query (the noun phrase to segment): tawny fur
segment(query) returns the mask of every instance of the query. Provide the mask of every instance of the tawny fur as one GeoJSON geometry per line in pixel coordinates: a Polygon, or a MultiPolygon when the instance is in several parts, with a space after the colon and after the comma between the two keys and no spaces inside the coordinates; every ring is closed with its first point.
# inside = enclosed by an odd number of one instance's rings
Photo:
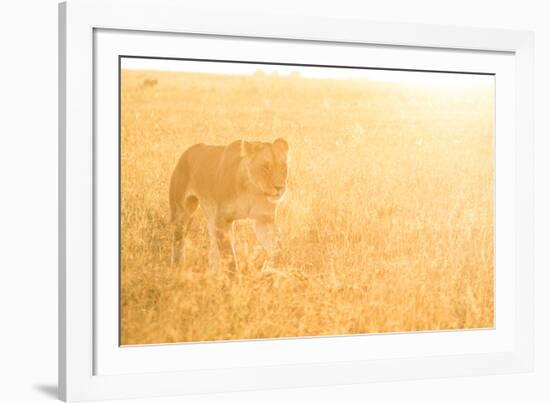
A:
{"type": "Polygon", "coordinates": [[[233,241],[233,224],[235,220],[250,219],[255,220],[255,232],[258,240],[271,258],[277,251],[277,232],[275,224],[276,209],[286,190],[288,163],[288,143],[283,139],[278,137],[273,143],[265,142],[250,142],[238,140],[226,146],[199,144],[193,145],[182,154],[172,174],[169,192],[172,225],[174,226],[172,258],[172,264],[179,267],[185,260],[184,242],[196,210],[200,205],[206,217],[210,241],[209,258],[209,268],[215,272],[226,269],[233,273],[236,269],[236,262],[233,241]]]}

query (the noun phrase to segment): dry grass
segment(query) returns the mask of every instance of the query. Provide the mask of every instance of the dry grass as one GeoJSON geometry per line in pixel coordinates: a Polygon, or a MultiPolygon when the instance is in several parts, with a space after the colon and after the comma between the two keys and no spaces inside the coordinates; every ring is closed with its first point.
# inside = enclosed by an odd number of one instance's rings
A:
{"type": "Polygon", "coordinates": [[[493,327],[493,89],[491,85],[469,88],[429,88],[384,82],[317,80],[295,77],[229,76],[168,72],[122,71],[121,185],[122,189],[122,277],[121,312],[122,344],[133,344],[451,329],[493,327]],[[168,182],[178,157],[187,147],[198,142],[226,144],[238,138],[272,140],[279,135],[289,140],[291,157],[288,194],[277,214],[286,264],[278,271],[260,272],[263,256],[248,222],[237,224],[237,251],[241,271],[233,280],[207,273],[208,242],[204,217],[199,212],[189,235],[188,267],[177,273],[169,268],[171,231],[168,221],[168,182]]]}

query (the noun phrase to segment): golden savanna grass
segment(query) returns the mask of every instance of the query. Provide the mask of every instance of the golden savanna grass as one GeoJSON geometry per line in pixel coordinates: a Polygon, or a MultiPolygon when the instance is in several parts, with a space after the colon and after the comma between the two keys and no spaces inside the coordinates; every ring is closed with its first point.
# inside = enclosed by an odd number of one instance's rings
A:
{"type": "Polygon", "coordinates": [[[493,195],[493,84],[432,86],[419,83],[302,78],[257,74],[249,76],[122,70],[121,81],[121,344],[136,344],[478,328],[493,327],[494,276],[493,195]],[[277,219],[285,263],[273,270],[261,271],[265,255],[255,240],[250,222],[236,224],[236,249],[240,269],[234,278],[208,273],[208,241],[205,220],[200,209],[188,237],[186,267],[176,272],[170,266],[172,228],[169,223],[168,188],[171,173],[181,153],[194,143],[227,144],[237,139],[271,141],[278,136],[286,138],[290,146],[288,190],[285,201],[279,206],[277,219]]]}

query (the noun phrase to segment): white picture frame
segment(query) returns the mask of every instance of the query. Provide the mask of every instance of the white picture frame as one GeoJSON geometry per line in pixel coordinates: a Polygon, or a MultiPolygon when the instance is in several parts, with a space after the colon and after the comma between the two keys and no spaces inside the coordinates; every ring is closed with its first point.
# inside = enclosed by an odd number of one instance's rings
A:
{"type": "MultiPolygon", "coordinates": [[[[60,5],[59,106],[59,235],[59,391],[62,399],[69,401],[176,395],[258,389],[329,385],[437,377],[526,372],[533,368],[533,112],[533,36],[530,32],[341,20],[255,15],[219,15],[186,9],[183,2],[164,0],[71,0],[60,5]],[[486,67],[503,80],[496,83],[509,91],[509,100],[497,101],[497,105],[511,120],[505,126],[497,121],[496,131],[497,189],[499,176],[509,184],[507,201],[497,193],[496,204],[508,206],[497,226],[506,233],[496,242],[509,252],[509,282],[497,284],[496,293],[508,311],[505,337],[502,345],[490,350],[478,342],[474,335],[461,332],[448,336],[438,333],[420,335],[419,338],[431,337],[430,343],[446,337],[461,339],[472,338],[468,352],[441,349],[427,354],[413,347],[405,354],[380,358],[368,356],[351,359],[345,348],[362,349],[361,336],[348,337],[344,343],[341,338],[317,338],[289,341],[285,344],[263,344],[262,350],[275,354],[257,355],[257,361],[218,362],[205,366],[162,366],[176,346],[163,346],[164,352],[154,357],[155,365],[139,356],[132,357],[130,363],[140,362],[140,371],[132,372],[122,366],[111,371],[98,370],[98,342],[105,334],[97,302],[103,295],[103,288],[98,286],[96,245],[100,234],[96,227],[98,199],[95,181],[102,171],[102,159],[98,157],[94,133],[97,128],[96,113],[105,103],[97,88],[97,70],[103,68],[96,63],[104,51],[98,45],[98,32],[124,32],[147,36],[156,33],[230,38],[235,41],[252,40],[297,42],[319,46],[376,45],[416,52],[447,52],[453,55],[440,65],[443,70],[460,70],[460,54],[507,55],[508,68],[486,67]],[[298,361],[273,361],[273,355],[283,357],[296,349],[317,352],[316,348],[330,349],[332,356],[314,360],[305,355],[298,361]],[[499,153],[499,134],[507,130],[509,147],[499,153]],[[508,168],[499,170],[499,162],[508,168]]],[[[253,341],[239,342],[242,354],[256,354],[253,341]]],[[[392,337],[395,349],[406,349],[398,335],[379,335],[380,339],[392,337]]],[[[214,344],[214,354],[231,350],[231,343],[214,344]]],[[[191,352],[189,360],[197,359],[200,347],[196,344],[187,347],[191,352]]],[[[113,45],[105,52],[111,56],[121,49],[113,45]]],[[[107,36],[103,43],[117,41],[107,36]]],[[[497,330],[504,323],[497,318],[497,330]]]]}

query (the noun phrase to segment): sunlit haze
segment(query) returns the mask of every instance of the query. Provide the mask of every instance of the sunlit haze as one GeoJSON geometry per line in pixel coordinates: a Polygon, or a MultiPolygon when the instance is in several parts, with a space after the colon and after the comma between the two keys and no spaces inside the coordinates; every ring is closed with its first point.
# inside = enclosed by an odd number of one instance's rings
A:
{"type": "Polygon", "coordinates": [[[292,74],[298,74],[303,77],[323,79],[356,79],[406,83],[418,83],[424,85],[446,86],[451,85],[468,86],[493,85],[494,76],[490,75],[433,72],[419,71],[386,70],[366,68],[345,68],[274,65],[247,63],[196,61],[163,59],[122,58],[121,69],[184,72],[191,72],[215,74],[250,75],[256,73],[262,73],[269,75],[288,76],[292,74]]]}

